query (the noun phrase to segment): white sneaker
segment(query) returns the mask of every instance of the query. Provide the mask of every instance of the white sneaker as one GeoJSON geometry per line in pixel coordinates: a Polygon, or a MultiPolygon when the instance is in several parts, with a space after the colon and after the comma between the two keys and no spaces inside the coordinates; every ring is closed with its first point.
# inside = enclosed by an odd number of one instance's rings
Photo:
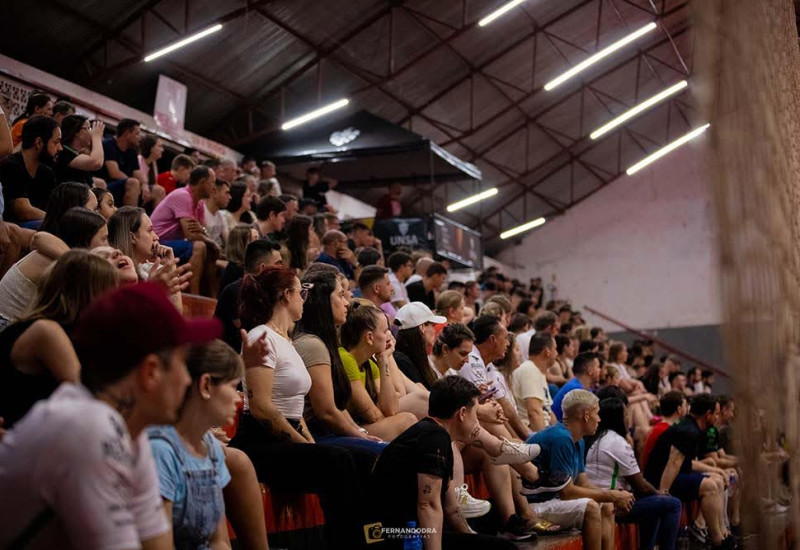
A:
{"type": "Polygon", "coordinates": [[[460,509],[464,517],[468,519],[480,517],[487,514],[491,508],[491,503],[485,500],[477,499],[473,497],[469,494],[467,484],[463,484],[455,489],[460,509]]]}
{"type": "Polygon", "coordinates": [[[529,462],[539,455],[541,451],[541,447],[537,444],[529,444],[513,442],[503,438],[502,450],[500,455],[496,457],[490,457],[490,463],[496,465],[514,465],[529,462]]]}

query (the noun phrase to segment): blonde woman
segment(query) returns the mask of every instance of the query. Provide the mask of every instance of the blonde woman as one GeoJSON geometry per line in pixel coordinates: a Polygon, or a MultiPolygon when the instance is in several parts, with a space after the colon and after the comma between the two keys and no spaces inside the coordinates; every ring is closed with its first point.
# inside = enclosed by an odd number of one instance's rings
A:
{"type": "Polygon", "coordinates": [[[69,337],[79,313],[95,298],[117,286],[117,272],[109,262],[84,250],[70,250],[64,254],[44,273],[36,298],[27,313],[0,333],[0,413],[7,429],[24,416],[36,401],[47,398],[62,381],[79,382],[80,364],[69,337]]]}
{"type": "Polygon", "coordinates": [[[413,414],[399,411],[399,399],[392,376],[393,370],[390,363],[394,349],[394,340],[391,334],[385,314],[377,308],[354,302],[351,306],[340,334],[341,346],[339,352],[343,365],[351,384],[352,392],[349,407],[350,412],[356,422],[369,433],[377,436],[386,441],[390,441],[416,422],[417,418],[413,414]]]}
{"type": "Polygon", "coordinates": [[[233,282],[240,279],[244,276],[244,265],[245,251],[248,244],[258,238],[257,232],[248,225],[240,224],[232,228],[228,236],[226,247],[226,254],[227,264],[224,270],[220,284],[220,291],[233,282]]]}

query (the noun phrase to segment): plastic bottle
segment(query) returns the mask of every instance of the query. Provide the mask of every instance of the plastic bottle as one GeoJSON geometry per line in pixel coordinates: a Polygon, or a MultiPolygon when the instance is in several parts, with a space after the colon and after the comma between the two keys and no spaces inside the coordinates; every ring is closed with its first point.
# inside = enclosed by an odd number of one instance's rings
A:
{"type": "MultiPolygon", "coordinates": [[[[403,550],[423,550],[423,545],[422,538],[420,534],[408,534],[404,540],[403,550]]],[[[416,529],[418,524],[414,521],[410,521],[405,525],[409,529],[416,529]]]]}

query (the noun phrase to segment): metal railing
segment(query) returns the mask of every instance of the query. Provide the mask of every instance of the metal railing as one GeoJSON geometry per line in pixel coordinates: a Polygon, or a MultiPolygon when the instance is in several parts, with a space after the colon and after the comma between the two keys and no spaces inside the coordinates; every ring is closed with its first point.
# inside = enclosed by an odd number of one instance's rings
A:
{"type": "Polygon", "coordinates": [[[660,347],[707,370],[713,371],[714,373],[727,379],[732,379],[729,374],[715,366],[691,354],[664,341],[649,333],[635,329],[620,321],[596,310],[589,306],[584,305],[583,309],[606,320],[643,339],[650,340],[660,347]]]}

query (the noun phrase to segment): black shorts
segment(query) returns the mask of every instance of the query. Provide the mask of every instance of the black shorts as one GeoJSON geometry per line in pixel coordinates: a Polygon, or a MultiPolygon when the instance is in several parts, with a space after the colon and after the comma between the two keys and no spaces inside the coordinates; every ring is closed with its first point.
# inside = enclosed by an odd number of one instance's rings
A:
{"type": "Polygon", "coordinates": [[[670,488],[670,494],[683,502],[689,502],[698,500],[701,484],[707,475],[695,471],[690,473],[679,473],[670,488]]]}

